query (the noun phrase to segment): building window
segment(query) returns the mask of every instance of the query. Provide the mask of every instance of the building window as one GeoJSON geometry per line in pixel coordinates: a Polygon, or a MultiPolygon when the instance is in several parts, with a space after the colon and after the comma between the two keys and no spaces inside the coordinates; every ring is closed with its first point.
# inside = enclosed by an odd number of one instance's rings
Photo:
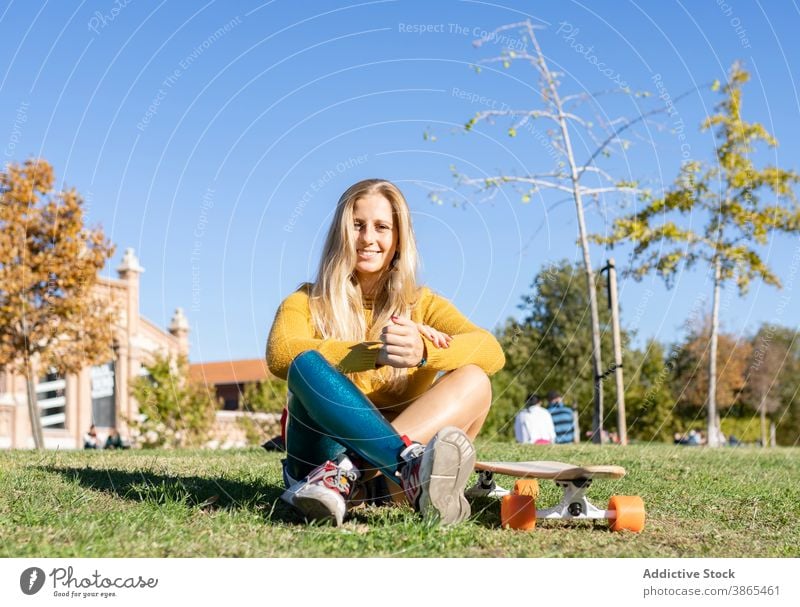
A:
{"type": "Polygon", "coordinates": [[[215,387],[215,395],[218,402],[221,400],[223,410],[230,411],[235,411],[239,409],[242,398],[242,384],[217,384],[215,387]]]}
{"type": "Polygon", "coordinates": [[[64,429],[66,418],[65,414],[66,404],[65,392],[66,386],[66,380],[54,368],[50,368],[45,376],[39,379],[35,389],[37,404],[40,414],[43,429],[64,429]]]}
{"type": "Polygon", "coordinates": [[[91,368],[92,419],[94,424],[100,427],[116,427],[115,376],[114,361],[91,368]]]}

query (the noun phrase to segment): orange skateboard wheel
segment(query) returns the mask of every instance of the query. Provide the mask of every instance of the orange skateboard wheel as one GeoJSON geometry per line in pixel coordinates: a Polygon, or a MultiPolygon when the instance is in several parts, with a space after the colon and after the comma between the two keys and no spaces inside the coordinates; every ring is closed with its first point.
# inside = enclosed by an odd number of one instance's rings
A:
{"type": "Polygon", "coordinates": [[[608,510],[612,510],[616,512],[615,517],[610,520],[610,530],[615,531],[627,530],[638,533],[643,530],[645,522],[645,509],[643,501],[640,496],[612,496],[609,501],[608,506],[608,510]]]}
{"type": "Polygon", "coordinates": [[[537,479],[518,479],[515,483],[513,489],[513,493],[517,495],[530,496],[536,499],[539,494],[539,485],[537,479]]]}
{"type": "Polygon", "coordinates": [[[503,497],[501,503],[501,524],[503,528],[508,528],[522,530],[534,530],[536,522],[536,510],[535,501],[533,497],[529,495],[520,495],[512,493],[503,497]]]}

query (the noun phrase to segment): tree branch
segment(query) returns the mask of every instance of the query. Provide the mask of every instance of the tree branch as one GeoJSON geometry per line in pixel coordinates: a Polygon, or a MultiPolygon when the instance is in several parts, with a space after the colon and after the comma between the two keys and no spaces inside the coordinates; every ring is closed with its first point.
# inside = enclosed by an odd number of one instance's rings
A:
{"type": "Polygon", "coordinates": [[[493,176],[480,179],[472,178],[462,177],[462,183],[466,185],[484,185],[484,189],[488,189],[492,187],[497,187],[504,183],[508,183],[512,182],[519,183],[527,183],[535,186],[538,188],[543,188],[554,189],[572,193],[572,188],[564,185],[547,181],[533,177],[521,177],[515,176],[502,175],[498,176],[493,176]]]}
{"type": "MultiPolygon", "coordinates": [[[[592,165],[594,161],[611,142],[618,138],[619,134],[650,116],[668,111],[670,106],[666,105],[640,115],[635,119],[627,121],[623,126],[613,132],[601,145],[584,164],[581,168],[578,175],[579,180],[588,165],[592,165]]],[[[688,90],[681,94],[672,101],[672,105],[689,95],[697,91],[706,86],[711,87],[713,83],[707,83],[688,90]]]]}

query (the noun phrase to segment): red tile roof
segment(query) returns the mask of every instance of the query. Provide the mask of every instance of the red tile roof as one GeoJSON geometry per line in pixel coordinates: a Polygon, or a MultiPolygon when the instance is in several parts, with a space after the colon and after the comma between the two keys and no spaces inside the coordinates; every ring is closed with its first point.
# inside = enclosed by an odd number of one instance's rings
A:
{"type": "Polygon", "coordinates": [[[236,384],[261,381],[274,378],[268,371],[265,359],[247,359],[239,360],[190,364],[190,378],[194,381],[202,382],[208,385],[236,384]]]}

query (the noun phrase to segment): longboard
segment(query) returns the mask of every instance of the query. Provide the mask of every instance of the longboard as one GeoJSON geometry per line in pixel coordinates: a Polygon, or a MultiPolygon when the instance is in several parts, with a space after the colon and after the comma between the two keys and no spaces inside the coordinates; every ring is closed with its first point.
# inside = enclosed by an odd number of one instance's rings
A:
{"type": "Polygon", "coordinates": [[[492,487],[494,473],[518,477],[512,493],[503,497],[501,504],[501,525],[507,528],[530,530],[535,528],[536,519],[609,519],[611,531],[627,530],[639,533],[644,528],[645,516],[644,504],[640,496],[611,496],[607,509],[596,508],[585,496],[594,479],[621,479],[626,473],[623,467],[611,465],[576,466],[568,463],[553,461],[532,461],[518,462],[496,461],[477,461],[474,467],[480,472],[479,485],[492,487]],[[563,491],[562,500],[554,507],[537,510],[536,499],[539,494],[537,479],[553,480],[563,491]]]}
{"type": "Polygon", "coordinates": [[[608,465],[576,466],[571,464],[555,461],[496,462],[484,461],[478,461],[475,465],[476,470],[485,471],[523,478],[530,478],[560,480],[591,479],[597,478],[616,479],[622,478],[625,474],[625,470],[622,466],[608,465]]]}

